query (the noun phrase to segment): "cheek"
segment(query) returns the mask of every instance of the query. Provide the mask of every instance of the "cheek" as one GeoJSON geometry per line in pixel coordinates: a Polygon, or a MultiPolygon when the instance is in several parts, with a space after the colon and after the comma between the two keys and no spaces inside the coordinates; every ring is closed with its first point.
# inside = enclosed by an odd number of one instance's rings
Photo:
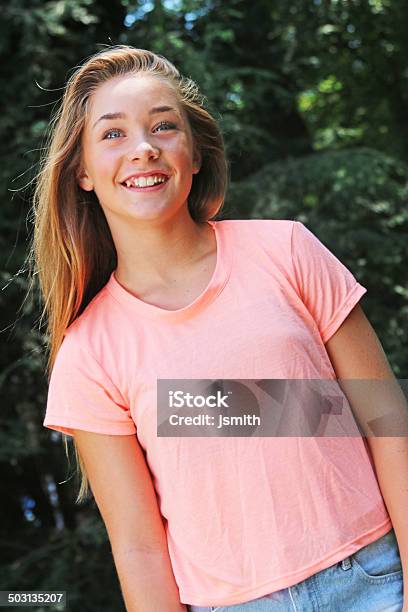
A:
{"type": "Polygon", "coordinates": [[[187,137],[185,134],[180,134],[179,137],[166,143],[166,147],[163,147],[163,152],[166,151],[176,159],[177,159],[178,163],[185,165],[192,164],[192,155],[193,155],[191,146],[187,137]]]}
{"type": "Polygon", "coordinates": [[[111,180],[115,177],[115,173],[117,164],[117,155],[112,151],[106,150],[108,151],[100,151],[96,152],[93,158],[93,169],[96,182],[101,181],[111,180]]]}
{"type": "Polygon", "coordinates": [[[183,178],[188,176],[192,170],[193,164],[192,153],[187,149],[183,149],[181,150],[179,149],[174,151],[174,158],[178,165],[182,170],[183,178]]]}

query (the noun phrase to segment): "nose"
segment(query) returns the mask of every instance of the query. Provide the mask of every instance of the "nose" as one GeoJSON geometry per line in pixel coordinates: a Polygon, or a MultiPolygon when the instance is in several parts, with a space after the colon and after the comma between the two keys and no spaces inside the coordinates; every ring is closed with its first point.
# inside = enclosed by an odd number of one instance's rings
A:
{"type": "Polygon", "coordinates": [[[127,155],[129,161],[133,161],[137,159],[142,160],[146,159],[157,158],[160,154],[159,148],[152,143],[144,136],[142,138],[134,139],[131,141],[127,155]]]}

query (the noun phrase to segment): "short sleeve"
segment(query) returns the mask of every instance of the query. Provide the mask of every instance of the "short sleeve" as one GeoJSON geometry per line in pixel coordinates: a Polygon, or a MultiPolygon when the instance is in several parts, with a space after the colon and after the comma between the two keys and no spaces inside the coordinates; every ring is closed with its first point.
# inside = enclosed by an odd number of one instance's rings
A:
{"type": "Polygon", "coordinates": [[[293,221],[291,250],[296,284],[301,298],[315,321],[319,330],[323,343],[326,343],[337,330],[360,299],[368,290],[358,282],[350,271],[305,225],[298,221],[293,221]]]}
{"type": "Polygon", "coordinates": [[[72,436],[73,428],[104,434],[123,435],[136,433],[136,427],[122,395],[101,366],[88,350],[80,346],[76,338],[66,335],[61,345],[54,363],[49,383],[46,411],[43,426],[72,436]]]}

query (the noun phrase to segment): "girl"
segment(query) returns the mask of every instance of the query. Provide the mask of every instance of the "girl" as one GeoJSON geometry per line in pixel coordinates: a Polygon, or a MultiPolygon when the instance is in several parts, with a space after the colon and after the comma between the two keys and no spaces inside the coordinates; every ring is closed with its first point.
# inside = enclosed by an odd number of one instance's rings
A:
{"type": "Polygon", "coordinates": [[[211,220],[220,210],[226,193],[228,169],[221,134],[194,82],[182,76],[168,60],[147,50],[117,45],[91,57],[69,79],[59,112],[53,122],[48,152],[38,178],[35,199],[35,229],[32,257],[44,298],[50,341],[50,381],[44,426],[72,436],[83,479],[78,499],[83,499],[89,483],[106,527],[128,612],[233,610],[237,612],[303,610],[400,611],[403,604],[402,571],[408,564],[408,495],[407,445],[405,439],[377,438],[368,445],[361,436],[334,437],[178,435],[158,435],[160,382],[225,379],[280,379],[393,378],[378,340],[357,302],[366,291],[343,264],[300,222],[289,220],[211,220]]]}

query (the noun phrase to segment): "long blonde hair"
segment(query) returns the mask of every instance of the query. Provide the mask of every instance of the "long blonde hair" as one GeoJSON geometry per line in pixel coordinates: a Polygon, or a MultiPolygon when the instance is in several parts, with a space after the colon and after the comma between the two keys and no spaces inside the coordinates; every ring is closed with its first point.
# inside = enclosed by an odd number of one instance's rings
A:
{"type": "MultiPolygon", "coordinates": [[[[81,156],[81,139],[91,95],[101,84],[114,77],[141,72],[166,80],[174,89],[190,124],[194,144],[201,157],[201,170],[195,175],[187,202],[191,217],[197,222],[206,221],[216,215],[223,204],[229,181],[229,166],[226,158],[223,137],[215,119],[206,108],[206,100],[193,80],[183,76],[169,60],[151,51],[124,45],[115,45],[93,55],[69,77],[59,108],[51,118],[45,148],[36,177],[32,211],[34,231],[27,258],[29,274],[27,295],[33,291],[37,279],[43,303],[39,326],[46,318],[46,339],[48,354],[46,368],[49,381],[55,360],[67,329],[106,283],[117,264],[116,251],[104,213],[94,192],[85,192],[80,188],[77,177],[81,156]]],[[[86,470],[74,441],[76,464],[81,480],[77,503],[85,499],[90,491],[86,470]]],[[[66,452],[68,457],[67,434],[62,434],[66,452]]]]}

